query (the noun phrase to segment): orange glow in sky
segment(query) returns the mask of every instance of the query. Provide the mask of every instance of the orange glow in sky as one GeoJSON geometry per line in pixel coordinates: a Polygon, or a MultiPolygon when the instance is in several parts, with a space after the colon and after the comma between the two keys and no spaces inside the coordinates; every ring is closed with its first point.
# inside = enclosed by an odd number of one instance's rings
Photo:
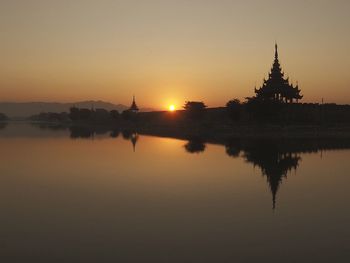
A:
{"type": "Polygon", "coordinates": [[[279,58],[284,72],[295,85],[297,80],[303,96],[302,102],[321,102],[350,103],[350,54],[349,50],[350,42],[350,1],[339,0],[329,1],[322,0],[314,1],[297,0],[293,1],[259,0],[214,1],[210,0],[176,1],[102,1],[44,1],[40,0],[24,1],[3,0],[0,4],[0,30],[1,34],[0,57],[0,101],[42,101],[73,102],[85,100],[100,100],[128,105],[133,94],[137,96],[138,107],[160,109],[167,108],[169,104],[181,105],[186,101],[202,101],[210,107],[225,105],[228,100],[235,98],[242,100],[253,95],[255,85],[259,87],[267,76],[273,62],[275,40],[279,46],[279,58]],[[166,100],[172,98],[171,103],[166,100]]]}

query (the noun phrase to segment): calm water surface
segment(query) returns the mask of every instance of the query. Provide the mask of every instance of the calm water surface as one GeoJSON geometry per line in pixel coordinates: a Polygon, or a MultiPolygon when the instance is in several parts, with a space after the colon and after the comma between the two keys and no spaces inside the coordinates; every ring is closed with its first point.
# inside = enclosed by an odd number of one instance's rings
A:
{"type": "Polygon", "coordinates": [[[243,146],[236,142],[226,145],[204,143],[197,138],[190,141],[114,132],[92,134],[77,130],[45,129],[23,124],[10,124],[0,130],[0,262],[340,262],[350,262],[350,189],[350,150],[335,145],[331,150],[300,146],[304,151],[281,149],[268,143],[243,146]]]}

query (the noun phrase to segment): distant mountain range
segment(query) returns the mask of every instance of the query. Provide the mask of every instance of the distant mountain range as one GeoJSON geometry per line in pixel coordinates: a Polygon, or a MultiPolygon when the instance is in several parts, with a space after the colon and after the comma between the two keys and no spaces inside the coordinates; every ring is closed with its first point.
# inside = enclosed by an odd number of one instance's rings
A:
{"type": "MultiPolygon", "coordinates": [[[[11,118],[18,117],[27,117],[44,112],[68,112],[70,108],[74,106],[81,108],[102,108],[108,110],[108,111],[113,110],[117,110],[120,112],[129,108],[128,106],[121,104],[113,104],[108,102],[100,101],[79,101],[81,102],[67,103],[45,102],[22,102],[18,103],[14,102],[0,102],[0,113],[4,113],[6,115],[11,118]]],[[[152,109],[145,108],[140,111],[151,111],[152,109]]]]}

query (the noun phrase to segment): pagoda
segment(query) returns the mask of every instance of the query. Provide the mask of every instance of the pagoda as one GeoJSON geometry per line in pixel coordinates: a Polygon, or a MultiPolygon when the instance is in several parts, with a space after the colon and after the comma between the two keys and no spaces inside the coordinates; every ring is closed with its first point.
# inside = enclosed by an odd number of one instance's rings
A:
{"type": "Polygon", "coordinates": [[[297,83],[296,87],[289,83],[289,77],[285,78],[280,65],[278,57],[278,47],[276,42],[275,47],[275,56],[273,65],[268,78],[263,80],[263,85],[257,89],[255,87],[256,98],[260,99],[264,101],[275,101],[289,103],[293,103],[293,99],[297,101],[303,97],[300,93],[300,90],[297,83]]]}
{"type": "Polygon", "coordinates": [[[139,110],[139,109],[136,104],[135,100],[135,96],[133,96],[133,100],[131,105],[129,109],[130,113],[131,112],[137,113],[139,110]]]}

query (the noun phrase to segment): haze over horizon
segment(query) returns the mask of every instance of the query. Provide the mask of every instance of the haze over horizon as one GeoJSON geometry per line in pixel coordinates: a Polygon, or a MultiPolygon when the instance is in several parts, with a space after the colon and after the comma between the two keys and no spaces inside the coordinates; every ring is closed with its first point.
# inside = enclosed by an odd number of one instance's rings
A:
{"type": "Polygon", "coordinates": [[[5,0],[0,3],[1,56],[0,65],[0,101],[11,101],[20,102],[29,101],[70,102],[86,100],[100,100],[128,105],[135,93],[139,106],[163,109],[172,103],[180,108],[186,100],[202,100],[209,106],[222,106],[231,98],[242,99],[254,95],[254,86],[260,86],[272,66],[275,40],[279,46],[279,57],[284,71],[294,83],[298,81],[304,97],[302,102],[321,102],[350,103],[350,76],[348,72],[350,65],[350,37],[348,33],[350,28],[350,2],[345,0],[331,1],[277,1],[273,0],[263,1],[166,1],[85,1],[81,0],[56,2],[36,0],[31,1],[5,0]]]}

